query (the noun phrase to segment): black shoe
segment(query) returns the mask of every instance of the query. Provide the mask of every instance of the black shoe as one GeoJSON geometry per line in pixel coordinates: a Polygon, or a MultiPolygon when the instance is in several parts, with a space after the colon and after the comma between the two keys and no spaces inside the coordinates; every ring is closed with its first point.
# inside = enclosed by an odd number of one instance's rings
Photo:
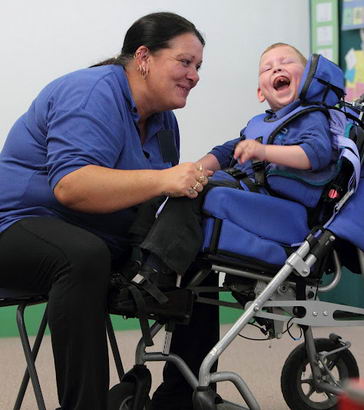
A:
{"type": "Polygon", "coordinates": [[[132,259],[134,260],[130,260],[121,268],[121,272],[124,278],[128,280],[132,280],[140,271],[142,266],[142,264],[141,260],[140,260],[132,259]]]}
{"type": "Polygon", "coordinates": [[[169,319],[173,319],[182,324],[188,324],[192,314],[194,300],[194,296],[191,290],[177,288],[174,290],[166,291],[164,296],[167,298],[167,302],[161,304],[152,296],[145,292],[139,291],[139,297],[142,298],[142,302],[135,297],[130,289],[126,288],[110,293],[109,298],[109,311],[110,313],[123,315],[127,317],[145,317],[149,319],[157,320],[163,322],[169,319]]]}
{"type": "Polygon", "coordinates": [[[193,406],[192,401],[193,390],[189,388],[183,389],[167,389],[165,383],[162,383],[156,390],[153,395],[151,402],[150,410],[193,410],[193,406]]]}
{"type": "MultiPolygon", "coordinates": [[[[185,406],[180,404],[175,406],[178,406],[176,407],[171,407],[171,403],[169,402],[163,405],[164,404],[154,404],[152,401],[151,405],[150,410],[194,410],[193,405],[190,406],[188,405],[185,406]]],[[[175,397],[174,396],[173,401],[175,401],[175,397]]]]}
{"type": "MultiPolygon", "coordinates": [[[[175,392],[164,389],[164,383],[158,387],[152,398],[150,410],[194,410],[193,401],[193,392],[187,391],[183,394],[181,391],[175,392]]],[[[215,404],[220,404],[224,403],[223,399],[218,394],[211,390],[215,404]]]]}
{"type": "Polygon", "coordinates": [[[176,274],[172,273],[165,274],[160,272],[145,263],[141,268],[140,272],[132,279],[131,283],[137,286],[138,289],[142,291],[143,294],[148,294],[152,296],[155,300],[161,304],[166,303],[169,299],[165,296],[165,292],[177,289],[176,284],[177,278],[176,274]]]}
{"type": "Polygon", "coordinates": [[[129,260],[120,270],[120,272],[113,272],[110,277],[109,285],[111,290],[116,289],[120,289],[126,287],[135,276],[137,276],[140,271],[141,267],[141,262],[137,260],[129,260]]]}

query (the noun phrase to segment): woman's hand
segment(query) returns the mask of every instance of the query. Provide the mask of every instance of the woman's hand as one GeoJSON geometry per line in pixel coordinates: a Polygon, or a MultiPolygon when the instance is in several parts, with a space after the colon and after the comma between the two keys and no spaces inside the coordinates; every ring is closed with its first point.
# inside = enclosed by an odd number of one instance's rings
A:
{"type": "Polygon", "coordinates": [[[202,164],[198,162],[194,163],[190,162],[186,162],[165,170],[161,171],[162,177],[161,183],[163,188],[161,194],[172,197],[177,197],[186,196],[190,198],[195,198],[201,192],[208,181],[208,177],[212,175],[213,171],[203,168],[202,164]]]}

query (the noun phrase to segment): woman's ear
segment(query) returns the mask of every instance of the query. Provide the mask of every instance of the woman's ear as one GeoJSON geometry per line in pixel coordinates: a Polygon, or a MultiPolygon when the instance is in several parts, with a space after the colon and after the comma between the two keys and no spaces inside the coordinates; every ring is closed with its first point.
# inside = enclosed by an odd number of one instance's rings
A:
{"type": "Polygon", "coordinates": [[[138,47],[134,55],[134,59],[135,59],[138,65],[139,65],[148,61],[150,54],[149,50],[146,46],[142,45],[143,46],[138,47]]]}
{"type": "Polygon", "coordinates": [[[148,76],[149,70],[149,62],[150,52],[148,48],[146,46],[142,45],[136,51],[134,55],[134,58],[136,63],[137,69],[141,74],[144,79],[148,76]]]}
{"type": "Polygon", "coordinates": [[[263,103],[266,99],[262,92],[260,87],[258,87],[257,91],[257,95],[259,102],[263,103]]]}

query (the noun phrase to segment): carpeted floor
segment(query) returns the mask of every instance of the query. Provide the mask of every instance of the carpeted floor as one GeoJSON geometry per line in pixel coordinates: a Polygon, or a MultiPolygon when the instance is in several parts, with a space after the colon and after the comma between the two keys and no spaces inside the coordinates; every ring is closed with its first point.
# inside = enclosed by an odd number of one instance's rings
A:
{"type": "MultiPolygon", "coordinates": [[[[300,341],[294,341],[286,333],[282,339],[262,342],[250,341],[238,337],[221,357],[219,365],[219,370],[233,371],[241,375],[258,401],[262,410],[287,410],[288,408],[283,399],[280,388],[280,373],[285,360],[290,352],[300,341]]],[[[0,339],[0,364],[1,368],[0,377],[0,410],[12,410],[25,365],[19,339],[15,338],[0,339]]],[[[37,367],[46,403],[47,410],[54,410],[58,405],[50,344],[50,338],[46,336],[41,348],[37,362],[37,367]]],[[[327,337],[329,333],[333,332],[352,342],[351,350],[358,362],[359,368],[364,373],[363,329],[358,327],[350,328],[318,328],[314,333],[316,337],[327,337]]],[[[134,358],[134,349],[140,336],[140,331],[117,332],[117,337],[126,370],[132,366],[134,358]]],[[[226,399],[244,405],[234,385],[226,382],[219,385],[219,393],[226,399]]],[[[157,387],[161,380],[162,363],[151,363],[147,365],[153,374],[153,382],[152,391],[157,387]]],[[[33,410],[37,408],[32,389],[28,388],[22,410],[33,410]]],[[[248,337],[263,337],[255,329],[249,326],[244,332],[248,337]]],[[[163,333],[156,337],[155,351],[161,348],[163,333]]],[[[111,385],[117,382],[117,374],[112,365],[111,374],[111,385]]],[[[222,333],[228,329],[230,325],[222,325],[222,333]]],[[[298,329],[292,330],[294,336],[298,336],[298,329]]]]}

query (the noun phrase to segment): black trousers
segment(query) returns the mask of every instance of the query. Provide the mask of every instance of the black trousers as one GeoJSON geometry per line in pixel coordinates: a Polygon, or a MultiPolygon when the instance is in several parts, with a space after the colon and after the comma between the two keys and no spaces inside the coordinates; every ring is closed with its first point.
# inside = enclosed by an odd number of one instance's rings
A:
{"type": "Polygon", "coordinates": [[[55,365],[59,400],[63,410],[107,410],[107,393],[109,386],[109,369],[105,320],[107,309],[107,296],[110,271],[110,253],[105,243],[92,233],[52,217],[34,217],[21,220],[13,225],[0,235],[0,287],[38,291],[49,293],[49,322],[55,365]]]}
{"type": "MultiPolygon", "coordinates": [[[[107,393],[109,386],[109,369],[105,323],[105,317],[107,310],[107,298],[111,259],[109,251],[104,242],[92,233],[55,218],[47,217],[34,217],[21,220],[13,225],[0,235],[0,286],[10,288],[49,293],[49,321],[56,372],[59,401],[63,410],[105,410],[107,406],[107,393]]],[[[218,339],[219,333],[218,307],[195,304],[192,321],[189,326],[177,326],[173,337],[171,350],[182,357],[196,375],[202,360],[218,339]]],[[[164,370],[164,382],[158,389],[153,400],[154,409],[161,410],[165,409],[172,410],[174,404],[176,409],[192,409],[192,390],[173,364],[167,364],[164,370]]],[[[207,279],[215,283],[217,277],[207,279]]]]}
{"type": "Polygon", "coordinates": [[[185,197],[168,199],[162,211],[157,219],[155,219],[155,211],[160,203],[158,200],[152,200],[140,206],[137,217],[130,230],[131,236],[138,239],[134,240],[140,243],[140,247],[156,255],[171,269],[180,274],[184,274],[199,253],[203,239],[202,222],[203,214],[202,209],[206,194],[214,187],[222,186],[237,189],[242,189],[238,181],[216,180],[210,180],[203,190],[196,198],[192,199],[185,197]]]}
{"type": "MultiPolygon", "coordinates": [[[[218,306],[195,303],[191,323],[187,326],[177,325],[172,337],[171,352],[176,354],[182,358],[197,378],[200,366],[203,360],[219,339],[219,310],[218,306]]],[[[153,396],[152,403],[152,410],[193,410],[192,398],[193,390],[173,363],[168,363],[164,366],[163,373],[163,383],[158,387],[153,396]]],[[[201,285],[207,285],[216,286],[218,282],[218,275],[210,275],[201,285]]],[[[189,270],[184,277],[182,285],[188,281],[194,270],[189,270]]],[[[203,294],[205,296],[217,299],[218,293],[203,294]]],[[[211,370],[215,371],[217,367],[217,361],[211,370]]]]}

